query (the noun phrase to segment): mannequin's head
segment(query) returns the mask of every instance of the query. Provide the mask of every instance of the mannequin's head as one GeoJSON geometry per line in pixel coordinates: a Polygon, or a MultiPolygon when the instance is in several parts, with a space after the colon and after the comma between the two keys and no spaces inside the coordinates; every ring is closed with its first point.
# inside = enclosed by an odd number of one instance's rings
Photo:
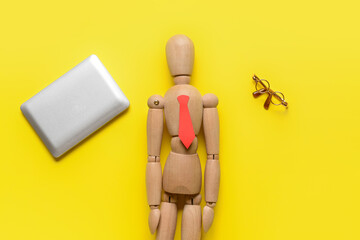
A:
{"type": "Polygon", "coordinates": [[[175,35],[168,40],[166,47],[166,52],[167,60],[169,68],[171,74],[174,78],[176,84],[181,83],[187,83],[190,79],[190,75],[192,74],[194,59],[194,47],[193,43],[191,39],[184,35],[175,35]]]}

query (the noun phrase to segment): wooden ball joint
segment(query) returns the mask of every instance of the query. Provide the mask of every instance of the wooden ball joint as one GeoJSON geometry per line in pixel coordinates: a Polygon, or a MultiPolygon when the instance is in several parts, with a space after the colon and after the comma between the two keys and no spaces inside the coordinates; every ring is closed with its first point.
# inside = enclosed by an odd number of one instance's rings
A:
{"type": "Polygon", "coordinates": [[[170,72],[174,79],[175,85],[166,92],[165,96],[153,95],[148,100],[149,110],[147,120],[147,143],[148,160],[146,171],[147,200],[150,207],[149,226],[151,233],[157,232],[157,240],[174,240],[177,217],[177,200],[179,196],[185,199],[185,205],[183,211],[181,233],[183,240],[193,240],[201,238],[201,224],[205,232],[209,230],[214,218],[214,208],[218,198],[220,176],[219,155],[219,120],[217,108],[218,100],[214,94],[208,94],[201,96],[200,92],[194,87],[189,85],[194,63],[194,44],[186,35],[174,35],[166,44],[166,56],[170,72]],[[198,135],[202,124],[206,143],[207,159],[204,178],[205,196],[206,205],[201,216],[201,196],[202,174],[200,161],[197,153],[198,135]],[[164,124],[164,116],[171,139],[171,151],[166,161],[163,172],[160,163],[160,154],[164,124]]]}

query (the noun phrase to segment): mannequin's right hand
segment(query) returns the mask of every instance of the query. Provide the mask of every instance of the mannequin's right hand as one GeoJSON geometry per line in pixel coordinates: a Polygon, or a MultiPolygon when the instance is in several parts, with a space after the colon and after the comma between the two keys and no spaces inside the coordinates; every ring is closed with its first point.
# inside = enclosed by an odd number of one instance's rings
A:
{"type": "Polygon", "coordinates": [[[158,226],[160,218],[160,210],[157,208],[152,208],[150,211],[148,222],[149,223],[149,227],[151,234],[154,234],[158,226]]]}

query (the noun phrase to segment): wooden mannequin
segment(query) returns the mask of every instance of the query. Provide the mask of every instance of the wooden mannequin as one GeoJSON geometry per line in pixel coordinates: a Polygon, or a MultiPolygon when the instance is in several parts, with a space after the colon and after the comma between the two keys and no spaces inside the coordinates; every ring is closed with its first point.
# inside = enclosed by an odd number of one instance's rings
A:
{"type": "Polygon", "coordinates": [[[185,202],[182,219],[182,227],[181,232],[182,240],[198,240],[201,236],[201,194],[202,175],[200,162],[197,153],[197,136],[203,123],[207,155],[204,180],[206,205],[203,210],[202,223],[205,233],[209,229],[213,221],[214,209],[218,196],[220,175],[219,158],[219,121],[217,108],[218,100],[214,94],[207,94],[202,97],[199,91],[189,84],[194,62],[194,47],[191,39],[184,35],[176,35],[168,40],[166,47],[166,54],[169,68],[174,79],[175,85],[169,89],[163,98],[159,95],[154,95],[149,98],[148,103],[149,109],[147,123],[148,161],[146,171],[146,182],[148,203],[150,207],[149,226],[151,233],[157,232],[157,240],[170,240],[174,239],[177,217],[177,201],[179,197],[185,198],[185,202]],[[168,131],[172,137],[171,142],[171,151],[168,157],[162,174],[160,162],[160,153],[163,130],[163,113],[165,113],[165,118],[168,131]],[[162,188],[164,191],[161,202],[161,196],[162,188]],[[161,210],[158,209],[161,203],[161,210]]]}

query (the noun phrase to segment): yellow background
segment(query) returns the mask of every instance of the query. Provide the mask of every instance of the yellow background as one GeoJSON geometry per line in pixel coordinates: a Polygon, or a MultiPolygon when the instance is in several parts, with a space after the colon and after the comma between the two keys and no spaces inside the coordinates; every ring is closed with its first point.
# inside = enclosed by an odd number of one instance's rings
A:
{"type": "MultiPolygon", "coordinates": [[[[221,188],[212,228],[201,239],[291,240],[302,239],[360,239],[360,193],[360,147],[359,66],[360,61],[359,2],[355,0],[331,1],[290,1],[286,0],[230,1],[69,1],[7,1],[0,4],[0,103],[1,107],[0,172],[0,239],[73,240],[154,239],[147,227],[148,208],[145,187],[147,98],[154,94],[164,94],[173,84],[167,68],[164,49],[166,42],[173,34],[186,33],[195,43],[195,63],[192,83],[202,94],[213,93],[219,97],[219,110],[221,125],[221,188]],[[129,110],[96,133],[58,161],[54,160],[20,111],[20,105],[91,54],[98,56],[130,100],[129,110]],[[254,100],[251,94],[255,87],[250,77],[255,73],[269,80],[273,89],[284,92],[290,109],[271,106],[269,112],[263,109],[264,97],[254,100]]],[[[161,156],[162,167],[169,150],[169,137],[165,131],[161,156]]],[[[206,156],[202,132],[199,150],[203,169],[206,156]]],[[[180,239],[180,213],[175,238],[180,239]]]]}

